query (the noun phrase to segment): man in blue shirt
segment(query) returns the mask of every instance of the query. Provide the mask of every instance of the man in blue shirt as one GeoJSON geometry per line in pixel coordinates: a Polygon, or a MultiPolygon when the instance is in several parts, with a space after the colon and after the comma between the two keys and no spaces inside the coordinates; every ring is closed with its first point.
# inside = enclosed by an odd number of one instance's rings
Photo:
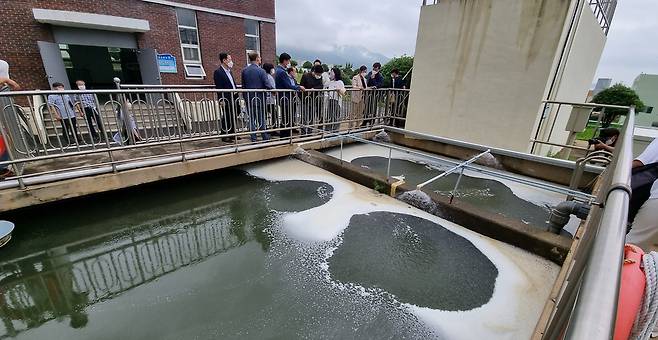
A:
{"type": "MultiPolygon", "coordinates": [[[[88,128],[94,142],[99,142],[103,139],[107,138],[99,112],[97,108],[95,95],[88,93],[78,94],[76,101],[81,105],[80,111],[85,113],[88,128]],[[98,128],[99,132],[96,132],[95,124],[98,128]]],[[[80,91],[86,91],[86,84],[84,80],[77,80],[76,85],[80,91]]]]}
{"type": "MultiPolygon", "coordinates": [[[[246,106],[250,116],[251,142],[257,142],[257,136],[255,131],[266,130],[265,111],[265,92],[246,92],[246,106]]],[[[261,59],[259,53],[249,53],[249,64],[242,72],[242,79],[243,89],[273,90],[272,86],[268,84],[267,74],[260,66],[261,59]]],[[[262,131],[261,135],[264,142],[271,138],[268,133],[262,131]]]]}
{"type": "MultiPolygon", "coordinates": [[[[296,84],[296,82],[290,76],[288,72],[291,62],[291,56],[286,53],[282,53],[279,58],[279,64],[276,69],[275,81],[277,90],[278,89],[297,91],[302,91],[306,89],[296,84]]],[[[279,96],[279,103],[282,109],[282,127],[291,127],[294,120],[293,113],[294,112],[293,108],[295,104],[293,100],[293,94],[290,92],[285,92],[279,96]]],[[[282,138],[290,137],[292,131],[288,130],[283,130],[280,134],[282,138]]]]}
{"type": "MultiPolygon", "coordinates": [[[[75,104],[69,95],[65,94],[60,95],[50,94],[47,99],[49,110],[52,116],[61,123],[63,139],[61,145],[66,146],[80,143],[82,140],[78,132],[75,104]]],[[[65,87],[62,83],[56,82],[52,84],[53,89],[59,91],[64,91],[65,87]]]]}

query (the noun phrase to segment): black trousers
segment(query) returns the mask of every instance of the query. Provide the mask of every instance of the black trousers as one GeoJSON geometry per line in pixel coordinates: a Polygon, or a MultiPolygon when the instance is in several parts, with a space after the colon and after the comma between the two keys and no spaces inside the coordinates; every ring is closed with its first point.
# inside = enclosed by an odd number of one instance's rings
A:
{"type": "Polygon", "coordinates": [[[71,118],[62,118],[61,121],[63,142],[69,145],[78,143],[82,142],[82,140],[78,133],[77,119],[75,117],[71,118]]]}
{"type": "Polygon", "coordinates": [[[100,134],[106,137],[105,130],[98,111],[94,108],[88,107],[84,108],[86,119],[90,133],[93,139],[97,139],[100,134]],[[98,128],[98,132],[96,131],[96,127],[98,128]]]}
{"type": "Polygon", "coordinates": [[[223,107],[223,115],[220,119],[220,127],[222,131],[226,134],[231,134],[235,133],[236,129],[236,118],[240,111],[239,101],[237,97],[221,96],[220,95],[219,100],[223,107]]]}

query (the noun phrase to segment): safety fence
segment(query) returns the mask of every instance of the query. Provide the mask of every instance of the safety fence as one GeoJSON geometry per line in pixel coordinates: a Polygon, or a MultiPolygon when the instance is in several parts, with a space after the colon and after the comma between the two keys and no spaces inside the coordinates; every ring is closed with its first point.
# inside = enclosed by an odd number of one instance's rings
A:
{"type": "Polygon", "coordinates": [[[621,269],[624,257],[624,249],[629,203],[631,192],[630,185],[635,109],[626,107],[626,118],[611,160],[598,180],[594,193],[596,197],[586,221],[576,233],[572,246],[548,300],[532,339],[612,339],[614,334],[620,286],[621,269]]]}
{"type": "Polygon", "coordinates": [[[253,147],[320,137],[327,132],[368,130],[383,125],[404,127],[410,90],[379,89],[311,90],[304,91],[276,90],[220,90],[204,88],[122,88],[115,90],[76,91],[25,91],[0,93],[0,130],[8,145],[10,160],[0,162],[0,168],[11,166],[15,174],[0,182],[0,189],[26,185],[70,177],[72,172],[91,171],[95,174],[106,171],[118,172],[127,164],[170,156],[184,162],[193,153],[205,152],[209,156],[214,151],[253,147]],[[54,177],[45,180],[44,175],[54,177]]]}

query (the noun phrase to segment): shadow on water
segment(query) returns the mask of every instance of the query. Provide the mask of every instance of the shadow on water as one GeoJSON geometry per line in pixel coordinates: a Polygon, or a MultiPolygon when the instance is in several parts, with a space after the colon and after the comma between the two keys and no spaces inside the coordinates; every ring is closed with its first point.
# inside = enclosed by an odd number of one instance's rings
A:
{"type": "MultiPolygon", "coordinates": [[[[548,208],[537,205],[522,199],[515,195],[510,188],[498,181],[463,175],[456,197],[475,206],[496,214],[519,220],[538,227],[544,227],[550,212],[548,208]]],[[[443,172],[430,166],[401,159],[391,159],[391,176],[405,175],[406,182],[414,186],[438,175],[443,172]]],[[[453,173],[428,185],[424,189],[433,191],[446,196],[450,195],[458,178],[459,173],[453,173]]],[[[386,173],[388,158],[375,156],[373,157],[363,157],[354,159],[351,163],[382,173],[386,173]]]]}
{"type": "Polygon", "coordinates": [[[398,301],[428,308],[450,311],[462,311],[474,309],[487,303],[492,296],[498,271],[491,261],[468,240],[431,221],[416,216],[387,212],[374,212],[364,215],[356,215],[351,218],[349,226],[344,233],[342,242],[329,261],[329,270],[333,279],[343,283],[354,283],[369,289],[381,289],[395,296],[398,301]]]}
{"type": "Polygon", "coordinates": [[[118,298],[139,287],[185,268],[197,268],[199,264],[220,254],[231,252],[250,244],[259,245],[241,251],[246,258],[235,261],[238,265],[264,262],[265,254],[271,249],[272,236],[269,230],[280,211],[301,211],[325,204],[331,197],[334,188],[325,183],[308,181],[270,182],[248,176],[242,171],[226,170],[210,176],[206,175],[79,200],[68,201],[36,209],[25,210],[2,216],[15,222],[17,226],[12,242],[2,249],[0,264],[0,339],[19,336],[24,332],[41,326],[53,320],[60,322],[67,316],[72,329],[84,328],[89,322],[88,306],[118,298]]]}

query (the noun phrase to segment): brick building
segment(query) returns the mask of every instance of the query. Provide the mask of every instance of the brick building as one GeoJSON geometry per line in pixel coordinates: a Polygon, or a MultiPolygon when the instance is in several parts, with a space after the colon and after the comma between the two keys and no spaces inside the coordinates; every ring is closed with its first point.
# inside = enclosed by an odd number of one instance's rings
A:
{"type": "Polygon", "coordinates": [[[0,27],[0,58],[9,62],[11,76],[26,89],[47,89],[54,81],[62,82],[69,86],[77,79],[84,79],[92,88],[113,88],[112,78],[119,77],[125,83],[162,84],[212,84],[212,72],[219,66],[218,53],[225,51],[231,54],[236,65],[234,72],[239,81],[239,69],[246,64],[246,56],[249,51],[259,51],[265,60],[275,60],[275,0],[109,0],[99,1],[77,0],[14,0],[4,2],[0,27]]]}

